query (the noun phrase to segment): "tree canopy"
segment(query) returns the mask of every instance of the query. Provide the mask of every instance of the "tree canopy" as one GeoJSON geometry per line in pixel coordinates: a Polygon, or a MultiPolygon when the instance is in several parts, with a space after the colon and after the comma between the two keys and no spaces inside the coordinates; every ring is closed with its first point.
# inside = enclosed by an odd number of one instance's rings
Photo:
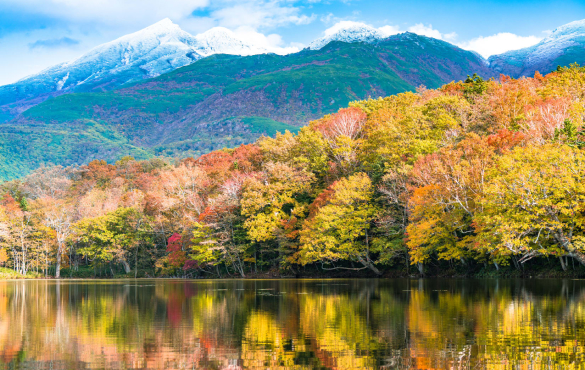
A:
{"type": "Polygon", "coordinates": [[[528,261],[554,257],[565,270],[570,259],[585,265],[585,192],[584,119],[585,69],[575,65],[543,76],[537,73],[533,78],[484,80],[476,76],[432,90],[422,87],[415,91],[382,98],[353,102],[346,108],[312,122],[295,133],[287,132],[261,138],[255,143],[209,153],[198,158],[136,160],[129,156],[111,165],[99,159],[81,167],[44,167],[24,178],[0,184],[0,264],[24,274],[32,272],[49,275],[79,276],[84,271],[94,276],[248,276],[265,273],[293,276],[308,271],[331,274],[335,271],[358,271],[375,276],[396,269],[408,274],[414,264],[422,274],[429,268],[460,266],[464,269],[513,266],[521,271],[528,261]]]}

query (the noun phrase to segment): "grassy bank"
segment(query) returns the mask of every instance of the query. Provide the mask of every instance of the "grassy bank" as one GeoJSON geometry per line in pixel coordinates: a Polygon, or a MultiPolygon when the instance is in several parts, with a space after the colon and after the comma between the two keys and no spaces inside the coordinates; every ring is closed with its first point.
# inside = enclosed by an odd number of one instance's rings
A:
{"type": "Polygon", "coordinates": [[[0,280],[3,279],[29,279],[40,278],[44,277],[40,274],[30,272],[25,275],[19,273],[13,270],[8,268],[0,267],[0,280]]]}

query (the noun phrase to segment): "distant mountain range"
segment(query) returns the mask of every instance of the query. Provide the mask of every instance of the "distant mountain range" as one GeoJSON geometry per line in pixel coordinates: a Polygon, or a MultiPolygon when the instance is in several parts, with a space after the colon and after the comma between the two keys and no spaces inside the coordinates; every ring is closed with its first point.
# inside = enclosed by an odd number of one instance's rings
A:
{"type": "Polygon", "coordinates": [[[107,92],[74,93],[57,96],[27,110],[14,120],[0,125],[0,156],[4,157],[0,178],[10,178],[23,175],[40,165],[57,164],[68,165],[86,163],[94,159],[113,161],[125,155],[143,158],[155,155],[176,156],[197,156],[213,150],[251,142],[263,134],[272,135],[277,131],[295,130],[309,121],[333,112],[355,100],[380,97],[416,89],[422,85],[434,88],[451,81],[464,79],[475,71],[488,78],[493,74],[484,61],[475,54],[442,41],[406,32],[372,43],[357,43],[331,42],[319,50],[306,49],[298,53],[286,55],[264,54],[250,56],[214,55],[160,76],[128,84],[107,92]]]}
{"type": "Polygon", "coordinates": [[[490,66],[494,71],[514,77],[527,76],[533,76],[536,71],[543,73],[547,73],[553,70],[558,66],[566,66],[576,62],[583,64],[585,61],[585,20],[570,23],[557,28],[547,37],[534,46],[497,55],[492,56],[488,59],[490,66]]]}
{"type": "Polygon", "coordinates": [[[10,85],[0,86],[0,108],[5,120],[14,116],[50,97],[73,92],[85,92],[110,90],[127,83],[157,76],[187,65],[213,54],[249,55],[267,53],[266,49],[242,41],[230,30],[220,27],[213,28],[206,32],[193,37],[167,18],[149,27],[97,47],[75,60],[57,65],[10,85]]]}
{"type": "Polygon", "coordinates": [[[286,129],[294,130],[312,120],[346,106],[350,101],[411,91],[422,85],[432,88],[477,73],[485,78],[496,77],[502,72],[513,76],[530,75],[537,69],[545,73],[561,65],[585,61],[583,43],[585,28],[583,22],[575,22],[557,29],[549,37],[533,47],[492,57],[487,61],[477,54],[440,40],[408,33],[387,37],[379,29],[353,25],[314,41],[305,50],[289,55],[270,54],[264,49],[241,40],[228,29],[215,28],[200,35],[191,36],[169,20],[164,20],[143,30],[97,47],[76,60],[53,67],[13,84],[0,87],[0,108],[5,120],[0,127],[0,180],[21,176],[42,165],[56,164],[69,165],[86,163],[94,159],[116,160],[124,155],[146,158],[154,155],[195,156],[223,147],[229,147],[252,141],[262,134],[270,135],[286,129]]]}
{"type": "MultiPolygon", "coordinates": [[[[128,83],[155,77],[193,63],[198,60],[216,54],[225,54],[245,56],[270,53],[266,48],[240,39],[234,32],[222,27],[215,27],[204,33],[194,36],[184,31],[169,19],[164,19],[156,24],[97,47],[75,60],[57,65],[12,84],[0,86],[0,122],[7,121],[50,97],[75,92],[91,92],[112,90],[128,83]]],[[[585,60],[585,21],[576,21],[560,27],[538,44],[531,47],[492,56],[486,62],[494,74],[509,74],[514,77],[533,75],[536,69],[545,74],[558,66],[585,60]]],[[[318,50],[333,41],[352,43],[360,42],[372,44],[388,37],[383,31],[363,24],[349,22],[343,27],[310,43],[308,49],[318,50]]]]}

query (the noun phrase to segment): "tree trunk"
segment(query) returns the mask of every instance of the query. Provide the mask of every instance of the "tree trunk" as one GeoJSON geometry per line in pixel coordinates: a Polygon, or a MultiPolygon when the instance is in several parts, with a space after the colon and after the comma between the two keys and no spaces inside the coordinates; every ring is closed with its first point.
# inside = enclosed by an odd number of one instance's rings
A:
{"type": "Polygon", "coordinates": [[[135,259],[135,278],[137,278],[138,264],[138,253],[140,244],[137,244],[136,248],[135,259]]]}
{"type": "Polygon", "coordinates": [[[563,271],[566,271],[567,269],[567,267],[564,261],[562,256],[559,257],[559,258],[563,271]]]}
{"type": "Polygon", "coordinates": [[[417,267],[419,272],[423,277],[424,275],[423,264],[421,263],[417,263],[417,267]]]}
{"type": "Polygon", "coordinates": [[[555,238],[564,250],[568,252],[568,256],[570,256],[574,258],[578,261],[584,266],[585,266],[585,254],[579,251],[575,250],[570,241],[570,240],[561,233],[555,235],[555,238]]]}
{"type": "Polygon", "coordinates": [[[517,270],[520,270],[519,267],[518,263],[515,257],[513,256],[511,256],[512,262],[513,260],[514,265],[517,270]]]}
{"type": "Polygon", "coordinates": [[[369,263],[368,262],[368,266],[376,275],[380,275],[382,274],[373,264],[369,263]]]}
{"type": "Polygon", "coordinates": [[[131,269],[128,263],[125,259],[121,258],[120,261],[124,268],[126,274],[129,274],[131,271],[131,269]]]}
{"type": "Polygon", "coordinates": [[[61,263],[62,255],[60,246],[58,246],[57,254],[56,259],[56,269],[55,278],[59,279],[60,277],[61,263]]]}
{"type": "Polygon", "coordinates": [[[585,266],[585,254],[582,253],[577,251],[572,251],[574,252],[569,253],[569,257],[570,256],[574,258],[584,266],[585,266]]]}
{"type": "Polygon", "coordinates": [[[21,272],[24,276],[28,272],[27,269],[27,261],[26,246],[24,242],[21,237],[22,260],[21,271],[21,272]]]}
{"type": "Polygon", "coordinates": [[[242,278],[245,278],[244,266],[243,265],[239,259],[239,256],[238,258],[238,262],[234,262],[233,267],[234,265],[235,270],[240,274],[242,278]]]}
{"type": "Polygon", "coordinates": [[[381,275],[381,272],[369,261],[364,260],[360,255],[357,260],[363,265],[371,270],[377,275],[381,275]]]}

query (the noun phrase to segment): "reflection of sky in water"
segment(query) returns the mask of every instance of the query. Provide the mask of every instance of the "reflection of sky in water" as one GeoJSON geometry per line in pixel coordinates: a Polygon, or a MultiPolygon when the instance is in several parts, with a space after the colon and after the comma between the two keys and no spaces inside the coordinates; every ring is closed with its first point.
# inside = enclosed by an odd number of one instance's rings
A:
{"type": "Polygon", "coordinates": [[[585,344],[585,282],[577,280],[235,280],[212,281],[141,280],[129,281],[0,281],[0,369],[148,368],[285,369],[291,368],[372,369],[380,368],[415,369],[558,369],[583,367],[585,344]]]}

